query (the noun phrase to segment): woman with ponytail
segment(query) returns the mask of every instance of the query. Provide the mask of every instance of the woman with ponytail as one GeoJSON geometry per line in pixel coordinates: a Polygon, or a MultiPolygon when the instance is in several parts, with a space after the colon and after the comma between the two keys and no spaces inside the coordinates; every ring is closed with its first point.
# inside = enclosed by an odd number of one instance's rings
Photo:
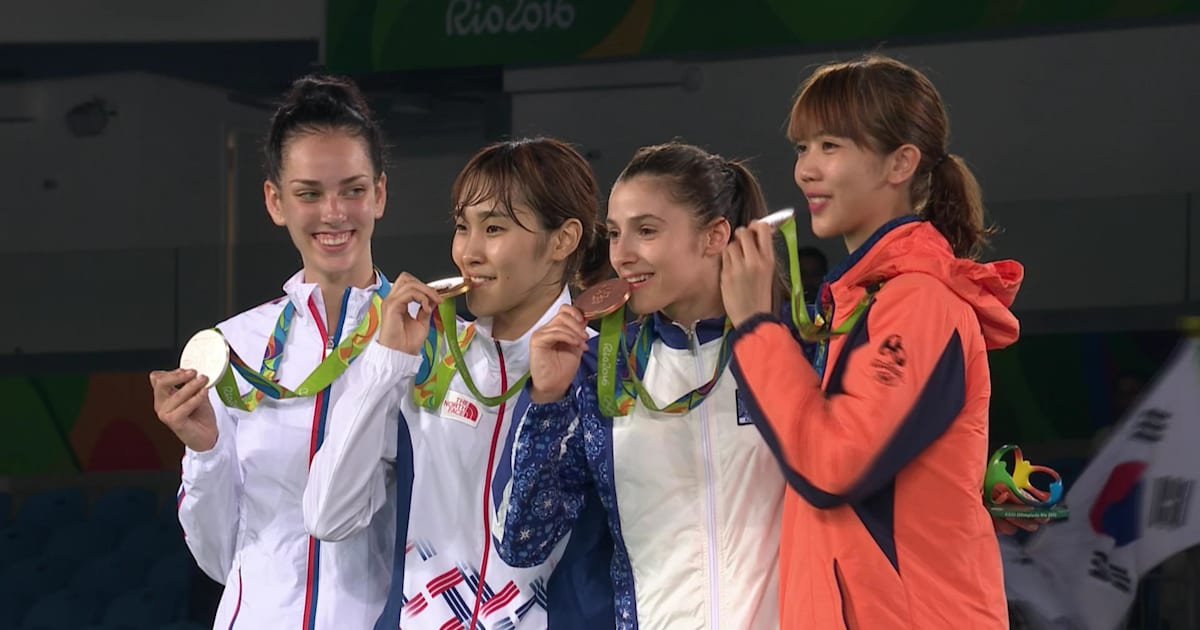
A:
{"type": "Polygon", "coordinates": [[[609,275],[606,261],[590,251],[598,245],[598,187],[589,164],[573,147],[550,137],[497,142],[478,151],[457,175],[449,198],[454,229],[449,256],[469,286],[465,301],[475,321],[455,320],[452,300],[410,274],[401,274],[382,306],[380,332],[351,369],[352,379],[344,396],[332,408],[326,442],[314,458],[303,500],[305,524],[315,537],[332,542],[356,538],[379,522],[394,523],[394,552],[376,558],[388,571],[360,576],[359,582],[382,586],[379,619],[347,619],[338,628],[419,629],[462,628],[587,628],[613,625],[611,588],[605,581],[581,582],[594,564],[611,554],[611,544],[601,530],[582,534],[553,548],[537,565],[509,565],[498,554],[492,525],[511,471],[512,433],[530,399],[523,378],[529,371],[529,341],[571,298],[570,281],[594,282],[609,275]],[[579,602],[590,599],[608,605],[588,607],[579,602]]]}
{"type": "Polygon", "coordinates": [[[303,523],[301,501],[311,458],[325,438],[329,408],[341,402],[354,376],[336,356],[355,356],[375,331],[374,323],[390,283],[373,267],[371,241],[375,221],[383,215],[386,199],[385,150],[383,136],[357,86],[338,77],[314,76],[297,79],[271,120],[266,142],[265,206],[272,221],[288,230],[303,267],[283,285],[283,295],[217,325],[227,344],[244,362],[227,368],[227,381],[212,383],[192,369],[157,371],[150,375],[156,415],[185,445],[178,509],[187,544],[200,568],[224,587],[212,628],[283,628],[326,630],[369,627],[381,608],[390,569],[391,523],[383,518],[372,522],[369,529],[332,544],[310,538],[303,523]]]}
{"type": "Polygon", "coordinates": [[[609,198],[607,229],[610,262],[632,291],[627,305],[640,318],[626,327],[620,312],[603,322],[599,339],[589,335],[583,311],[567,305],[531,339],[531,404],[517,430],[512,479],[500,517],[500,555],[517,566],[542,563],[562,541],[603,526],[614,541],[612,555],[598,578],[610,580],[617,628],[776,628],[778,540],[784,483],[771,452],[753,427],[728,369],[730,331],[719,284],[721,256],[733,231],[767,214],[759,184],[747,168],[691,145],[671,143],[640,149],[617,179],[609,198]],[[605,341],[609,325],[617,333],[610,344],[605,341]]]}
{"type": "Polygon", "coordinates": [[[732,368],[755,423],[782,466],[787,484],[781,545],[781,628],[1006,628],[1008,624],[1000,554],[992,519],[980,500],[987,455],[990,387],[987,351],[1015,343],[1020,327],[1010,308],[1024,274],[1017,261],[975,262],[987,236],[979,187],[963,160],[949,152],[947,112],[936,89],[922,73],[891,58],[873,55],[858,61],[822,66],[802,85],[791,111],[788,134],[798,150],[794,179],[808,200],[813,232],[820,237],[842,237],[851,256],[826,277],[816,319],[798,322],[801,336],[822,343],[813,362],[807,360],[788,325],[773,313],[770,288],[775,264],[771,228],[759,225],[738,232],[725,254],[721,282],[726,309],[735,326],[732,368]]]}

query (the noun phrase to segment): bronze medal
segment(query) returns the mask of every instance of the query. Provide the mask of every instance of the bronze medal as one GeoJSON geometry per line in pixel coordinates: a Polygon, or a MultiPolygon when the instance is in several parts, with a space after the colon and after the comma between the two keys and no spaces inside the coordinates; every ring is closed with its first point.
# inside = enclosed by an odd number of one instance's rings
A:
{"type": "Polygon", "coordinates": [[[587,320],[598,319],[615,312],[625,304],[630,296],[630,284],[622,278],[613,278],[594,285],[576,297],[573,302],[574,306],[582,311],[587,320]]]}

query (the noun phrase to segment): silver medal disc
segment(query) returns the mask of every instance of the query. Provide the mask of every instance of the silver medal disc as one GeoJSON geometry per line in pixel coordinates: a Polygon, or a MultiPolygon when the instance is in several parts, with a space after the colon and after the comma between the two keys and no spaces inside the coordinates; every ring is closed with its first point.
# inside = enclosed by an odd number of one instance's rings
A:
{"type": "Polygon", "coordinates": [[[223,377],[229,365],[229,348],[224,338],[217,330],[207,329],[197,333],[188,341],[183,350],[180,361],[180,369],[193,369],[199,374],[207,377],[207,387],[211,388],[223,377]]]}
{"type": "Polygon", "coordinates": [[[787,220],[794,216],[794,208],[785,208],[785,209],[772,213],[758,220],[774,227],[778,227],[787,220]]]}

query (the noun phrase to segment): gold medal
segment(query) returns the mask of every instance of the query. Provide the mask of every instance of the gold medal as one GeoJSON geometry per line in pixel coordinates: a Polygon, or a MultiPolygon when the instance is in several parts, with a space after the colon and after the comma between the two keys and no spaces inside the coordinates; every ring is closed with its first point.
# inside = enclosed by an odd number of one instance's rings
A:
{"type": "Polygon", "coordinates": [[[448,277],[428,283],[442,298],[453,298],[467,293],[471,287],[470,283],[463,277],[448,277]]]}

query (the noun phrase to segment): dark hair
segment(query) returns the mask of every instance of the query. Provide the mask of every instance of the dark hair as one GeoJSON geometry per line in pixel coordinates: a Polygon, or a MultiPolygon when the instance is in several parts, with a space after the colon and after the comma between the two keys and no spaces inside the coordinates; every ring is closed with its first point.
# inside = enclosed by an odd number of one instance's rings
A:
{"type": "Polygon", "coordinates": [[[706,225],[719,218],[726,218],[733,230],[767,214],[767,205],[758,181],[742,161],[731,161],[692,145],[679,142],[672,142],[640,148],[617,178],[618,183],[640,176],[654,176],[663,181],[673,199],[694,209],[698,224],[706,225]]]}
{"type": "Polygon", "coordinates": [[[347,78],[327,75],[309,75],[296,80],[286,94],[284,100],[272,117],[264,149],[266,160],[266,175],[272,182],[279,183],[284,151],[289,143],[298,136],[336,131],[364,139],[374,170],[374,178],[379,179],[386,167],[386,148],[381,129],[372,118],[369,106],[356,84],[347,78]]]}
{"type": "Polygon", "coordinates": [[[949,125],[947,113],[940,94],[925,75],[900,61],[877,54],[870,54],[857,61],[831,64],[820,67],[801,85],[791,110],[787,135],[795,143],[823,133],[848,138],[861,146],[882,154],[890,153],[905,144],[912,144],[921,151],[921,159],[911,186],[911,200],[914,208],[943,234],[958,257],[974,257],[986,245],[991,229],[985,228],[982,195],[976,179],[961,158],[948,153],[949,125]]]}
{"type": "Polygon", "coordinates": [[[539,229],[551,230],[559,228],[569,219],[577,219],[583,225],[579,245],[567,260],[562,280],[580,288],[599,282],[611,275],[606,246],[600,237],[598,185],[591,167],[583,156],[567,143],[554,138],[536,137],[497,142],[478,151],[456,177],[451,189],[452,217],[459,218],[466,207],[491,200],[518,225],[527,230],[534,231],[520,222],[515,213],[515,203],[524,203],[536,214],[539,229]]]}
{"type": "MultiPolygon", "coordinates": [[[[743,161],[726,159],[694,145],[675,141],[639,149],[617,178],[618,183],[640,176],[656,177],[665,184],[669,195],[677,202],[692,207],[697,225],[705,226],[720,218],[728,220],[732,231],[767,215],[768,206],[758,181],[743,161]]],[[[787,295],[786,283],[781,269],[777,269],[773,298],[777,304],[787,295]]]]}
{"type": "Polygon", "coordinates": [[[819,248],[812,246],[802,246],[797,249],[797,258],[803,258],[808,257],[817,261],[822,269],[822,273],[828,272],[828,260],[824,253],[819,248]]]}

